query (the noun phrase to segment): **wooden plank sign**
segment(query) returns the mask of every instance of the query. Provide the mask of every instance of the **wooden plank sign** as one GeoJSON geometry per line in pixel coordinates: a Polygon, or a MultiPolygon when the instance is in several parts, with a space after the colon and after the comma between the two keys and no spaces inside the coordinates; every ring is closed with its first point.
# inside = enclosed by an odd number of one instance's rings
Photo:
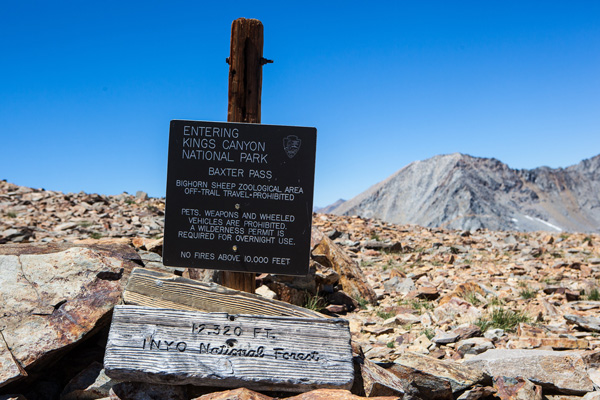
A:
{"type": "Polygon", "coordinates": [[[308,318],[326,318],[328,317],[315,311],[281,301],[265,298],[261,296],[227,288],[214,283],[206,283],[173,275],[141,268],[134,268],[123,293],[124,304],[143,306],[207,312],[225,312],[231,314],[243,314],[285,316],[308,318]]]}
{"type": "Polygon", "coordinates": [[[113,379],[161,383],[224,387],[245,387],[257,390],[300,391],[322,388],[334,388],[351,389],[354,375],[348,321],[341,319],[322,319],[268,316],[232,315],[225,313],[211,313],[132,306],[115,306],[104,362],[106,374],[113,379]]]}

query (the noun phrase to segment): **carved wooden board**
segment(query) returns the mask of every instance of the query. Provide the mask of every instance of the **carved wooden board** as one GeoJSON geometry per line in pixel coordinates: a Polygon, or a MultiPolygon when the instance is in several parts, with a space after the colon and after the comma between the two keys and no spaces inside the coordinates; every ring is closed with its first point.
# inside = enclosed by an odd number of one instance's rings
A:
{"type": "Polygon", "coordinates": [[[327,318],[327,316],[311,310],[280,301],[267,299],[255,294],[247,293],[227,288],[213,283],[209,284],[178,276],[140,268],[135,268],[131,274],[123,295],[125,304],[196,311],[215,312],[225,312],[233,314],[273,315],[309,318],[327,318]]]}
{"type": "Polygon", "coordinates": [[[257,390],[300,391],[322,388],[338,388],[349,389],[352,385],[354,375],[348,321],[341,319],[321,319],[269,316],[233,315],[225,313],[211,313],[132,306],[115,306],[104,362],[106,373],[111,378],[131,381],[225,387],[245,387],[257,390]]]}

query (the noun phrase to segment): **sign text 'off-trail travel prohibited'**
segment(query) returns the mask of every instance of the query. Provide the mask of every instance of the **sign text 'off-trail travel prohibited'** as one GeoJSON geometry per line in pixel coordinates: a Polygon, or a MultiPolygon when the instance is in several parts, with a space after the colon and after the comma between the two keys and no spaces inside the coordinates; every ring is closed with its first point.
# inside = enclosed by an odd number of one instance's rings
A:
{"type": "Polygon", "coordinates": [[[164,265],[216,269],[245,272],[260,272],[293,275],[305,275],[308,271],[316,143],[316,128],[252,124],[173,120],[170,127],[168,162],[166,214],[163,259],[164,265]]]}

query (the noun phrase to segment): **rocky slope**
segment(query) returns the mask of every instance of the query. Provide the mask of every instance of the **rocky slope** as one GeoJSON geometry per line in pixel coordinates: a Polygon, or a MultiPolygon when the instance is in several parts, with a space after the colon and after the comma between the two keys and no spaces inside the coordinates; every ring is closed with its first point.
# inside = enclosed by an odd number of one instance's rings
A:
{"type": "MultiPolygon", "coordinates": [[[[312,222],[319,232],[310,258],[321,284],[299,280],[283,281],[265,274],[257,277],[257,292],[348,318],[356,353],[357,387],[351,390],[356,395],[411,399],[542,399],[598,399],[600,383],[600,235],[591,233],[470,231],[391,224],[378,219],[315,214],[312,222]],[[321,287],[308,298],[303,297],[311,287],[321,287]],[[367,301],[372,292],[377,301],[367,301]]],[[[220,394],[218,388],[197,389],[113,382],[102,373],[102,357],[107,333],[105,327],[79,347],[68,346],[69,353],[45,370],[38,360],[45,358],[41,346],[14,342],[51,344],[50,355],[58,353],[52,337],[70,341],[84,335],[71,329],[67,315],[78,320],[77,327],[90,329],[102,319],[97,309],[101,300],[103,313],[115,303],[130,270],[129,263],[170,272],[160,261],[164,200],[147,198],[144,194],[111,196],[80,193],[70,194],[20,187],[0,180],[0,244],[0,263],[3,267],[0,289],[2,304],[0,323],[0,378],[15,379],[26,372],[33,380],[24,385],[0,383],[0,394],[21,393],[29,400],[59,398],[153,398],[148,393],[160,393],[161,398],[187,399],[272,398],[241,389],[220,394]],[[35,281],[9,279],[10,272],[50,270],[54,264],[82,280],[82,284],[69,277],[69,288],[41,271],[35,281]],[[34,247],[45,243],[68,258],[56,263],[44,255],[14,257],[19,244],[30,242],[34,247]],[[31,325],[35,334],[8,335],[31,325]],[[17,297],[15,288],[30,296],[28,303],[17,297]],[[52,329],[42,327],[45,320],[52,322],[52,329]]],[[[347,391],[324,391],[301,398],[358,399],[347,391]]]]}
{"type": "Polygon", "coordinates": [[[545,167],[528,170],[515,170],[495,159],[480,158],[455,153],[409,164],[388,178],[330,211],[337,215],[358,215],[368,218],[379,218],[396,224],[415,224],[427,227],[440,227],[471,230],[482,228],[494,230],[600,232],[600,155],[566,168],[553,169],[545,167]]]}

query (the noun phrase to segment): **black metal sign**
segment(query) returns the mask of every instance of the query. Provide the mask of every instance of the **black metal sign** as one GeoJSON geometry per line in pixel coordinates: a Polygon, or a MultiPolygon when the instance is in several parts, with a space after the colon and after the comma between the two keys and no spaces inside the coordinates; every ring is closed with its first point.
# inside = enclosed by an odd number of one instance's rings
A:
{"type": "Polygon", "coordinates": [[[170,124],[163,261],[165,265],[249,272],[261,272],[291,275],[307,275],[310,246],[316,141],[316,128],[234,123],[174,120],[170,124]]]}

